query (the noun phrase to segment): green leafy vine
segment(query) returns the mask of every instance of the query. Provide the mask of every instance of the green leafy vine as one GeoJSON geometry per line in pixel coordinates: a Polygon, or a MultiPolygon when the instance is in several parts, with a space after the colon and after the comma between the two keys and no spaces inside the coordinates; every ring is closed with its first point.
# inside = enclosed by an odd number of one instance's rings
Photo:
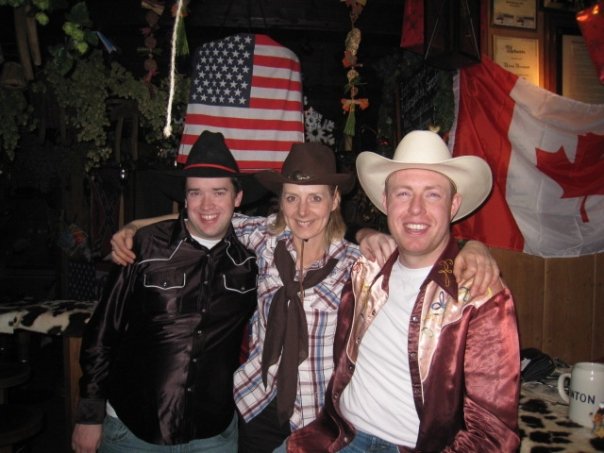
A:
{"type": "MultiPolygon", "coordinates": [[[[92,25],[85,2],[79,2],[72,6],[62,27],[67,37],[62,44],[49,49],[52,56],[38,72],[34,81],[23,91],[0,86],[0,149],[10,161],[14,160],[22,131],[35,129],[38,125],[31,100],[35,98],[53,99],[57,104],[67,135],[64,139],[70,147],[84,162],[84,169],[88,171],[101,165],[111,157],[113,138],[111,128],[111,105],[120,101],[129,101],[137,109],[140,130],[146,143],[159,151],[178,146],[174,137],[164,138],[163,131],[168,94],[167,78],[158,80],[156,84],[137,78],[127,69],[115,61],[109,61],[98,47],[98,37],[91,30],[92,25]]],[[[0,4],[16,7],[26,6],[31,9],[30,14],[37,14],[61,6],[66,7],[65,2],[58,0],[0,0],[0,4]]],[[[176,88],[172,116],[178,120],[184,117],[190,80],[176,73],[176,88]]],[[[172,127],[176,136],[182,126],[182,122],[172,127]]]]}

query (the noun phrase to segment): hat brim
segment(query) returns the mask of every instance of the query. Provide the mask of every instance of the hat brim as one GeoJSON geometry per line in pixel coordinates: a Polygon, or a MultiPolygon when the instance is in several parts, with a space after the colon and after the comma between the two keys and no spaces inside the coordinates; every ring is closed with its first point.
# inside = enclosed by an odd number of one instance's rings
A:
{"type": "Polygon", "coordinates": [[[284,183],[299,185],[320,185],[337,186],[343,195],[351,191],[355,183],[355,179],[353,174],[347,174],[339,173],[323,175],[319,178],[311,178],[303,180],[293,180],[286,177],[281,174],[274,171],[263,171],[255,174],[255,177],[262,186],[276,194],[280,193],[284,183]]]}
{"type": "Polygon", "coordinates": [[[488,164],[483,160],[474,156],[462,156],[435,163],[426,164],[398,162],[369,151],[365,151],[359,154],[356,161],[357,172],[360,184],[367,196],[377,209],[386,214],[382,203],[386,180],[393,173],[400,170],[419,169],[438,172],[449,178],[455,185],[462,198],[460,206],[452,221],[457,221],[469,215],[481,205],[490,194],[492,186],[492,175],[488,164]]]}
{"type": "Polygon", "coordinates": [[[241,205],[243,207],[254,203],[262,199],[268,195],[268,191],[254,178],[253,174],[243,173],[234,174],[225,172],[224,176],[217,175],[215,171],[208,175],[205,174],[203,170],[199,170],[183,172],[182,170],[169,170],[162,173],[158,180],[158,184],[162,192],[170,199],[183,205],[185,197],[185,185],[187,177],[235,177],[240,181],[243,193],[241,205]]]}

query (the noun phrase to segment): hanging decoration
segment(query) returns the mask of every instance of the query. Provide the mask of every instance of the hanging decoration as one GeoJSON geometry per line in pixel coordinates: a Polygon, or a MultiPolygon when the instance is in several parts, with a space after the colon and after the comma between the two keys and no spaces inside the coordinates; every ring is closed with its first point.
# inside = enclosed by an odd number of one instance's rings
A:
{"type": "Polygon", "coordinates": [[[304,112],[305,124],[305,136],[307,141],[312,142],[319,142],[329,146],[332,146],[336,143],[333,134],[335,124],[334,121],[327,119],[319,112],[312,107],[307,107],[304,112]]]}
{"type": "Polygon", "coordinates": [[[189,0],[183,0],[180,13],[177,12],[179,7],[178,2],[173,5],[171,11],[173,17],[176,17],[177,14],[180,14],[180,20],[175,21],[176,31],[176,44],[175,48],[176,52],[176,56],[189,56],[189,48],[185,28],[184,21],[182,19],[188,15],[187,7],[188,7],[189,0]]]}
{"type": "Polygon", "coordinates": [[[594,64],[601,84],[604,84],[604,1],[601,0],[594,5],[576,13],[576,19],[586,44],[590,57],[594,64]]]}
{"type": "Polygon", "coordinates": [[[363,9],[366,5],[367,0],[342,0],[350,9],[350,16],[353,23],[354,24],[360,15],[363,9]]]}
{"type": "MultiPolygon", "coordinates": [[[[174,18],[174,23],[172,32],[169,77],[169,89],[168,100],[166,108],[166,118],[165,125],[163,129],[163,136],[168,139],[172,134],[172,106],[174,101],[176,78],[176,57],[178,53],[179,41],[179,32],[180,34],[180,40],[185,39],[184,26],[180,25],[186,15],[185,11],[188,4],[188,0],[177,0],[175,4],[175,8],[172,9],[172,14],[174,18]]],[[[186,45],[187,52],[188,54],[188,45],[186,45]]],[[[183,47],[181,43],[179,47],[183,47]]]]}
{"type": "Polygon", "coordinates": [[[369,106],[369,100],[366,98],[358,98],[359,90],[359,86],[362,84],[360,74],[357,69],[363,66],[359,63],[357,54],[361,39],[361,30],[355,26],[357,20],[365,5],[367,0],[340,0],[345,2],[350,9],[351,30],[347,34],[345,41],[345,45],[344,56],[342,62],[343,66],[348,69],[346,76],[347,81],[345,87],[345,93],[350,97],[341,99],[343,113],[347,115],[343,131],[343,147],[345,151],[352,151],[352,144],[355,133],[356,125],[356,108],[363,110],[369,106]]]}
{"type": "Polygon", "coordinates": [[[423,0],[406,0],[404,3],[404,7],[402,27],[400,47],[417,53],[423,55],[425,50],[424,41],[424,9],[425,5],[423,0]]]}
{"type": "Polygon", "coordinates": [[[158,65],[155,56],[159,53],[159,49],[157,49],[157,40],[154,33],[157,32],[159,20],[164,11],[165,6],[163,1],[146,0],[142,0],[141,5],[143,8],[148,10],[145,15],[145,20],[148,25],[141,30],[144,37],[144,47],[137,49],[142,53],[146,54],[147,57],[144,63],[144,68],[146,72],[144,79],[146,83],[150,84],[153,78],[158,73],[158,65]]]}

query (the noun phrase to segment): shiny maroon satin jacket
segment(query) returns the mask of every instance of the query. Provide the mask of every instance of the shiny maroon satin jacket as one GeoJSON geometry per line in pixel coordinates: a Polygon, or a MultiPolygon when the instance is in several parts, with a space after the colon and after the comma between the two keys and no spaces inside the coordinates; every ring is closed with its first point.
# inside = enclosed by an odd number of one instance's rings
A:
{"type": "Polygon", "coordinates": [[[109,400],[121,421],[139,438],[152,444],[181,444],[196,439],[214,436],[225,430],[235,414],[233,395],[233,374],[238,365],[243,328],[256,307],[256,291],[257,269],[255,256],[238,241],[231,227],[221,242],[209,250],[191,238],[185,227],[182,214],[179,220],[161,222],[139,230],[135,237],[134,251],[137,256],[137,263],[114,271],[84,334],[80,360],[83,373],[80,383],[80,403],[77,416],[77,423],[101,423],[105,413],[105,400],[109,400]]]}
{"type": "MultiPolygon", "coordinates": [[[[399,447],[400,452],[515,452],[519,445],[517,429],[520,365],[518,330],[513,301],[507,287],[497,294],[465,302],[452,273],[454,257],[459,253],[457,245],[453,240],[432,269],[422,286],[411,315],[409,330],[409,361],[413,394],[420,425],[415,448],[399,447]]],[[[288,440],[288,452],[302,453],[336,452],[349,443],[354,436],[354,428],[341,416],[338,399],[354,374],[359,344],[380,309],[387,302],[390,273],[399,253],[395,253],[381,271],[377,265],[362,258],[353,267],[350,283],[345,287],[339,313],[334,349],[335,370],[328,387],[323,410],[315,421],[292,434],[288,440]]]]}

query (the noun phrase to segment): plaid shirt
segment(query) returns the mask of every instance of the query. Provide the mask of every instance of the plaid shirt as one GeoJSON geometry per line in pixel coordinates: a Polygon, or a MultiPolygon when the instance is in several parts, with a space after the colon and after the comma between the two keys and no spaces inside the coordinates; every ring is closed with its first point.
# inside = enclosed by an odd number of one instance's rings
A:
{"type": "MultiPolygon", "coordinates": [[[[299,365],[297,394],[290,423],[292,431],[302,427],[314,420],[323,405],[326,388],[333,371],[333,346],[338,310],[342,289],[349,278],[352,265],[360,256],[358,246],[342,239],[329,245],[328,253],[321,260],[313,264],[313,268],[322,267],[329,258],[336,258],[338,262],[331,274],[319,284],[305,291],[303,302],[308,326],[309,350],[308,358],[299,365]]],[[[241,242],[256,253],[259,272],[258,279],[258,307],[251,320],[252,325],[248,360],[234,373],[234,395],[237,406],[244,419],[248,421],[261,413],[276,395],[277,390],[275,381],[278,363],[271,366],[268,371],[266,389],[262,381],[261,372],[261,361],[266,330],[266,323],[272,299],[276,291],[283,286],[274,262],[274,253],[278,240],[285,239],[287,248],[295,261],[296,255],[291,230],[287,229],[275,237],[267,231],[268,225],[274,221],[274,215],[267,218],[255,217],[247,217],[236,214],[232,221],[237,235],[241,242]]]]}

